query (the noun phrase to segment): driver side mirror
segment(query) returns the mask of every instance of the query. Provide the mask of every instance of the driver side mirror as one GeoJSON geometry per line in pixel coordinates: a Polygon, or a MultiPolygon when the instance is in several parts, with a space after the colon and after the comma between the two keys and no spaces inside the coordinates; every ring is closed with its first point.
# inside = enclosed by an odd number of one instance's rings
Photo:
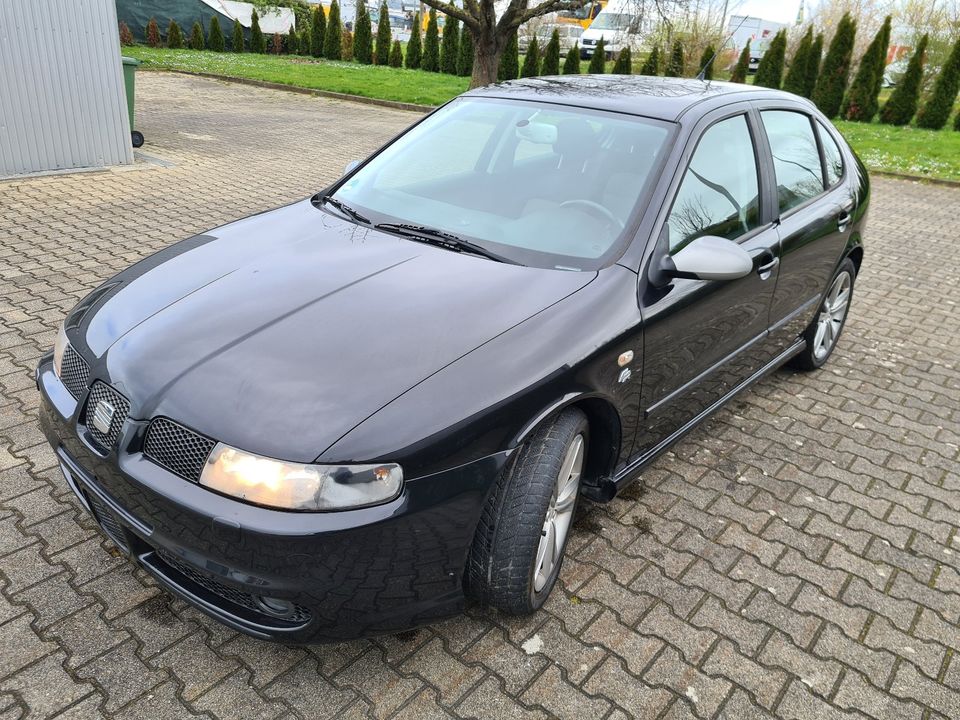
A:
{"type": "Polygon", "coordinates": [[[348,175],[360,165],[361,161],[359,160],[353,160],[348,162],[345,167],[343,173],[344,175],[348,175]]]}
{"type": "Polygon", "coordinates": [[[685,278],[703,280],[732,280],[747,276],[753,269],[753,261],[749,254],[737,243],[720,237],[707,235],[696,238],[673,255],[665,254],[660,258],[658,270],[660,275],[667,278],[685,278]]]}

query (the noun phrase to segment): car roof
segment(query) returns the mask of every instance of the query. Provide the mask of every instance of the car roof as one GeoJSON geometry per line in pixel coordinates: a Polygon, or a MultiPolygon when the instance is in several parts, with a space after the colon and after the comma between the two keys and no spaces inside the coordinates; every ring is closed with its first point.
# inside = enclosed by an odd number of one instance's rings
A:
{"type": "Polygon", "coordinates": [[[695,109],[699,115],[732,102],[757,99],[779,99],[809,103],[795,95],[781,91],[728,82],[632,75],[568,75],[530,78],[493,84],[467,92],[466,97],[490,97],[551,103],[634,114],[674,122],[690,109],[695,109]]]}

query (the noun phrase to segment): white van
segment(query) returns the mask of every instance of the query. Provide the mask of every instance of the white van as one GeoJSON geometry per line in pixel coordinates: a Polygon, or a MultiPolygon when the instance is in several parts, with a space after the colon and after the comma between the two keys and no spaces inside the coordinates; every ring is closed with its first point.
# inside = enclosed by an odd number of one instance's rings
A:
{"type": "Polygon", "coordinates": [[[632,0],[611,0],[600,12],[581,37],[581,59],[588,59],[592,57],[599,41],[603,37],[605,52],[608,58],[615,56],[622,49],[629,46],[632,52],[640,50],[643,45],[644,28],[643,15],[637,11],[644,6],[632,0]]]}

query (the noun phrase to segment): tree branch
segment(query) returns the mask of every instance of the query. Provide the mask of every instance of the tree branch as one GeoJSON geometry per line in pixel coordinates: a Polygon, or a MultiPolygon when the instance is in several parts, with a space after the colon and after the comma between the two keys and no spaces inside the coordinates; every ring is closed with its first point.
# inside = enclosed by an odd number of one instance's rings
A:
{"type": "Polygon", "coordinates": [[[515,19],[511,21],[514,28],[532,19],[555,11],[580,9],[586,4],[586,0],[545,0],[545,1],[531,8],[525,9],[518,13],[515,19]]]}
{"type": "Polygon", "coordinates": [[[480,31],[481,21],[479,14],[475,15],[468,10],[478,9],[474,0],[467,1],[467,8],[460,8],[450,3],[439,0],[421,0],[424,4],[441,12],[462,22],[472,29],[478,32],[480,31]]]}

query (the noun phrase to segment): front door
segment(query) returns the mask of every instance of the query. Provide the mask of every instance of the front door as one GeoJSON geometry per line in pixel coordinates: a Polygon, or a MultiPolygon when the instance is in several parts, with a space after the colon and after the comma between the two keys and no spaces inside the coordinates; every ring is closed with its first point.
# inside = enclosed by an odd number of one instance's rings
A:
{"type": "MultiPolygon", "coordinates": [[[[701,133],[677,190],[660,236],[661,252],[675,253],[696,237],[711,235],[737,241],[754,259],[754,270],[744,278],[728,281],[674,280],[664,287],[644,287],[641,296],[645,343],[640,418],[633,455],[639,459],[649,454],[774,356],[768,337],[769,311],[778,274],[779,236],[770,219],[771,209],[762,192],[768,172],[758,158],[756,118],[747,110],[714,120],[701,133]]],[[[657,262],[660,256],[655,252],[649,262],[657,262]]]]}

